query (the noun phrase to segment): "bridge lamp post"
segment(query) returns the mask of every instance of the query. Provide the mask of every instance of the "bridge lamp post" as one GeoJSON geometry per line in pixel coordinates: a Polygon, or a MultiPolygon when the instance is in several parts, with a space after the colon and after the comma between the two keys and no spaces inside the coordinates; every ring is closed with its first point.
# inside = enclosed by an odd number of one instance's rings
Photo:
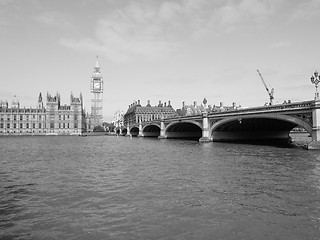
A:
{"type": "Polygon", "coordinates": [[[313,76],[311,76],[311,80],[312,84],[315,84],[316,91],[315,96],[315,100],[319,100],[319,94],[317,88],[318,90],[318,85],[320,81],[319,75],[317,71],[315,71],[313,76]]]}

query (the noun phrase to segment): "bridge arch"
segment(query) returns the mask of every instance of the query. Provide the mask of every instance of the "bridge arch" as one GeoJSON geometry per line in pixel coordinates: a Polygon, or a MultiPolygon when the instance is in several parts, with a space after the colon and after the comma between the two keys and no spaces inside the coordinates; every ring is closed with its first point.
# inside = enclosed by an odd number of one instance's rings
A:
{"type": "Polygon", "coordinates": [[[166,138],[183,139],[194,139],[199,140],[202,136],[202,132],[203,128],[201,123],[194,121],[176,121],[171,123],[166,126],[165,131],[166,138]]]}
{"type": "Polygon", "coordinates": [[[307,132],[311,134],[312,130],[312,126],[306,122],[299,118],[294,116],[279,114],[259,114],[261,115],[242,116],[232,117],[221,120],[213,124],[210,129],[211,137],[212,141],[235,141],[258,140],[290,140],[289,134],[292,129],[297,126],[303,127],[307,132]]]}
{"type": "Polygon", "coordinates": [[[130,128],[130,132],[129,132],[131,136],[135,137],[139,135],[139,127],[137,126],[132,126],[134,127],[130,128]]]}
{"type": "Polygon", "coordinates": [[[124,136],[126,135],[128,131],[127,128],[123,128],[121,132],[121,135],[124,136]]]}
{"type": "Polygon", "coordinates": [[[144,137],[158,137],[160,136],[160,132],[161,128],[160,125],[156,124],[149,124],[145,125],[142,129],[142,132],[144,137]]]}

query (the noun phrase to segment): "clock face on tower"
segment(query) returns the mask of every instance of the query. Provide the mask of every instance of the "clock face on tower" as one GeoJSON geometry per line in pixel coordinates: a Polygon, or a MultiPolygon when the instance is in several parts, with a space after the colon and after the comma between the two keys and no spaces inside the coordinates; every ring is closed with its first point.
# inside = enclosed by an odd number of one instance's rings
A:
{"type": "Polygon", "coordinates": [[[100,80],[95,80],[97,79],[93,80],[92,85],[92,90],[102,90],[102,85],[100,80]]]}
{"type": "Polygon", "coordinates": [[[101,88],[101,83],[99,82],[94,82],[94,84],[93,88],[96,90],[100,90],[101,88]]]}

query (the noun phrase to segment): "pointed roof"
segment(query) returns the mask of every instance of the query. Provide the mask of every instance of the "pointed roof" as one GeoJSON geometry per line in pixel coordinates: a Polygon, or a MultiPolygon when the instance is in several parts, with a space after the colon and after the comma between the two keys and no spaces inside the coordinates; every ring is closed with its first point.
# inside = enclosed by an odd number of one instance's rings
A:
{"type": "Polygon", "coordinates": [[[96,73],[100,73],[100,68],[98,59],[98,55],[96,61],[94,68],[94,72],[96,73]]]}
{"type": "Polygon", "coordinates": [[[96,56],[96,60],[95,69],[100,69],[98,58],[98,56],[96,56]]]}
{"type": "Polygon", "coordinates": [[[96,64],[95,62],[93,77],[100,77],[101,79],[102,75],[101,77],[100,66],[99,67],[98,55],[96,58],[96,64]]]}
{"type": "Polygon", "coordinates": [[[42,102],[42,96],[41,91],[38,98],[38,102],[42,102]]]}

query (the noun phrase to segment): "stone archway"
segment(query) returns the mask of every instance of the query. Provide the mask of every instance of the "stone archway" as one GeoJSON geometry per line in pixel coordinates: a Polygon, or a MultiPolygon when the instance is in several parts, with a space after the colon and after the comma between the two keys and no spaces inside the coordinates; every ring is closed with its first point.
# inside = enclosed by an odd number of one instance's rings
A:
{"type": "Polygon", "coordinates": [[[213,124],[211,128],[211,137],[213,141],[242,141],[265,140],[283,140],[285,141],[290,139],[289,134],[292,129],[297,126],[301,126],[307,130],[310,134],[312,127],[304,121],[298,118],[293,117],[288,115],[283,115],[279,114],[275,115],[269,114],[265,114],[267,115],[262,115],[237,117],[227,118],[213,124]]]}
{"type": "Polygon", "coordinates": [[[166,127],[165,132],[166,138],[177,139],[190,139],[199,140],[202,136],[202,126],[198,122],[188,121],[180,121],[171,123],[166,127]]]}

